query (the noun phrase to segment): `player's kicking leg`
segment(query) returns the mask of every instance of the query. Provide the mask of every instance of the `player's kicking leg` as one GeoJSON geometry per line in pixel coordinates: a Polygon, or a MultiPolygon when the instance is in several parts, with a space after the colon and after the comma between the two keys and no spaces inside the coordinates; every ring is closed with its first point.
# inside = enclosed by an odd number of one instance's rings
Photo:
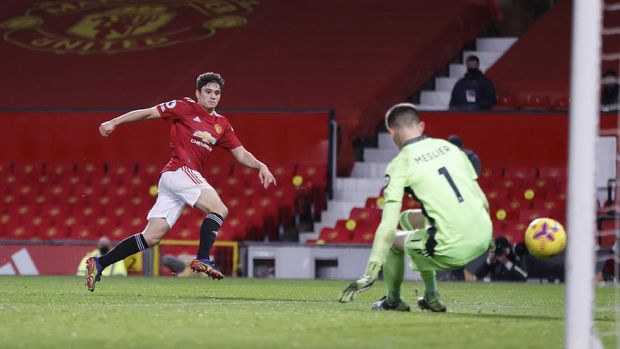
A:
{"type": "Polygon", "coordinates": [[[215,242],[217,234],[226,217],[228,210],[219,197],[218,193],[212,188],[201,190],[200,196],[193,206],[208,214],[207,215],[200,227],[200,241],[197,256],[190,264],[190,268],[195,272],[202,272],[214,279],[218,280],[223,279],[224,275],[219,271],[215,264],[210,258],[210,252],[215,242]]]}
{"type": "Polygon", "coordinates": [[[170,228],[164,218],[150,218],[146,227],[142,233],[135,234],[123,240],[105,255],[98,257],[89,257],[86,261],[86,284],[89,291],[94,292],[96,283],[100,281],[102,272],[106,267],[124,259],[129,256],[153,246],[157,245],[170,228]]]}

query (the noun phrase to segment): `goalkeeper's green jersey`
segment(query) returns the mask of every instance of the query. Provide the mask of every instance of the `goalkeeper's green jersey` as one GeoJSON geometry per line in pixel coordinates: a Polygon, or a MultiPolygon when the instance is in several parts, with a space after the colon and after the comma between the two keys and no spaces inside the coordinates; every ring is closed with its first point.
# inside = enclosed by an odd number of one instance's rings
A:
{"type": "Polygon", "coordinates": [[[444,140],[423,136],[408,140],[399,153],[389,164],[386,171],[386,182],[384,192],[384,205],[381,223],[377,230],[369,263],[369,272],[371,263],[383,264],[394,239],[399,219],[404,193],[409,193],[420,203],[429,228],[434,227],[436,244],[434,252],[435,258],[441,258],[444,262],[454,265],[463,265],[487,249],[492,238],[492,227],[488,211],[488,204],[485,196],[477,182],[477,175],[466,154],[457,147],[444,140]]]}

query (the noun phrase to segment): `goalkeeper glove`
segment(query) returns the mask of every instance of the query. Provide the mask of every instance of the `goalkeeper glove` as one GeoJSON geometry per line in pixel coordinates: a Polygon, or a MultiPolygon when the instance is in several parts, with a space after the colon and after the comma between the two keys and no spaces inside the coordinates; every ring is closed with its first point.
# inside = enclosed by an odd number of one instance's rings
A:
{"type": "Polygon", "coordinates": [[[342,291],[339,296],[339,303],[347,303],[352,302],[357,294],[362,292],[370,288],[374,284],[375,279],[368,275],[364,275],[364,276],[357,280],[353,282],[342,291]]]}
{"type": "Polygon", "coordinates": [[[339,298],[339,302],[343,303],[347,303],[352,301],[358,293],[365,291],[371,287],[376,279],[381,268],[381,264],[376,262],[369,262],[366,272],[366,274],[359,279],[353,282],[346,288],[341,292],[339,298]]]}

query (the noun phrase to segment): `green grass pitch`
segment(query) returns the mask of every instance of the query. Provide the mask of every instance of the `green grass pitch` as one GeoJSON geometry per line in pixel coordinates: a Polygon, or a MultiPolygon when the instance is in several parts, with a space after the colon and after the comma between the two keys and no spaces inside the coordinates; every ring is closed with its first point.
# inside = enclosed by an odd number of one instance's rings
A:
{"type": "MultiPolygon", "coordinates": [[[[337,294],[349,282],[341,281],[313,281],[234,279],[215,281],[204,278],[104,278],[93,294],[87,291],[80,277],[0,277],[0,348],[207,348],[211,349],[236,348],[555,348],[563,348],[564,285],[543,284],[465,283],[438,283],[449,312],[444,314],[426,313],[414,308],[411,313],[373,312],[369,310],[372,302],[384,295],[384,286],[380,281],[370,290],[362,294],[351,304],[339,304],[336,300],[337,294]]],[[[614,294],[613,287],[601,287],[596,290],[597,306],[613,306],[614,294]]],[[[596,327],[602,331],[614,331],[613,312],[596,314],[596,327]]],[[[414,290],[422,287],[421,283],[407,282],[402,289],[407,301],[414,305],[414,290]]],[[[605,347],[613,347],[615,338],[605,339],[605,347]]]]}

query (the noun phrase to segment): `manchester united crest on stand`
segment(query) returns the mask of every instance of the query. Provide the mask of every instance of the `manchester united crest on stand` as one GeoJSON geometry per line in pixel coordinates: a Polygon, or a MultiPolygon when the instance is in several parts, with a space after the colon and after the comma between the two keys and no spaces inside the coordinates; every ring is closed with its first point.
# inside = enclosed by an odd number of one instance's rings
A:
{"type": "Polygon", "coordinates": [[[61,1],[37,2],[21,16],[10,18],[0,18],[0,29],[3,33],[4,40],[20,47],[63,54],[68,53],[84,54],[129,52],[168,46],[184,42],[206,39],[216,34],[217,30],[247,25],[247,16],[259,2],[252,0],[175,0],[169,1],[109,0],[87,1],[69,0],[61,1]]]}

